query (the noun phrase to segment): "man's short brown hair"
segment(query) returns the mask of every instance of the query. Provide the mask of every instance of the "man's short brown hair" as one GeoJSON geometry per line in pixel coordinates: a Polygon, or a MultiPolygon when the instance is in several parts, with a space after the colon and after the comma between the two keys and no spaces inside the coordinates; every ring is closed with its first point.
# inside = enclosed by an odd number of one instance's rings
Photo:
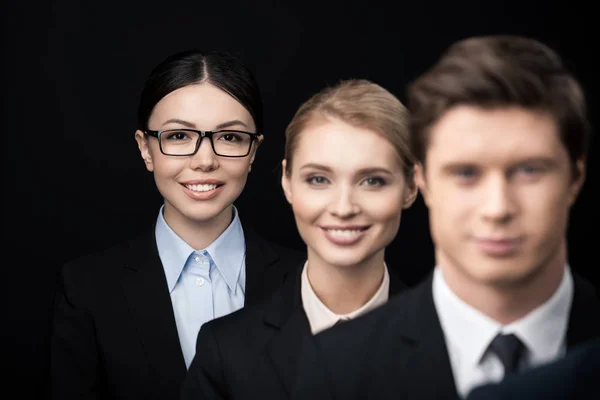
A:
{"type": "Polygon", "coordinates": [[[588,151],[590,131],[587,118],[584,93],[578,81],[566,68],[558,54],[546,45],[533,39],[516,36],[499,35],[468,38],[454,44],[445,52],[437,63],[409,86],[407,105],[410,113],[411,145],[415,156],[424,166],[430,128],[451,108],[460,105],[470,105],[485,108],[520,107],[547,114],[556,121],[561,140],[568,152],[572,163],[586,156],[588,151]]]}

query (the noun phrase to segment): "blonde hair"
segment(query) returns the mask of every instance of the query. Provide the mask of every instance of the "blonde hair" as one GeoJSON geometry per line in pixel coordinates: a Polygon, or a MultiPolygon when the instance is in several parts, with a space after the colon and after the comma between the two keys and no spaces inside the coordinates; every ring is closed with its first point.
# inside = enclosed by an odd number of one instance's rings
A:
{"type": "Polygon", "coordinates": [[[302,131],[311,124],[330,118],[335,118],[353,126],[373,131],[385,137],[395,148],[399,157],[406,180],[412,182],[415,160],[410,148],[409,131],[409,116],[406,107],[392,94],[381,86],[364,79],[343,80],[335,86],[325,88],[302,104],[286,128],[286,140],[284,156],[286,160],[286,174],[290,174],[294,154],[302,131]]]}

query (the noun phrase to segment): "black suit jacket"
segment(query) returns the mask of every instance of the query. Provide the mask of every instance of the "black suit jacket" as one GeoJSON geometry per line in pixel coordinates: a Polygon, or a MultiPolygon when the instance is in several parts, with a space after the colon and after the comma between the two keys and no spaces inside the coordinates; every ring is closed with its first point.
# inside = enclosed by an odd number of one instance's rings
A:
{"type": "Polygon", "coordinates": [[[466,400],[543,400],[554,399],[585,400],[600,399],[600,386],[597,381],[600,377],[600,339],[595,339],[578,346],[563,358],[546,365],[512,376],[505,377],[502,382],[489,384],[473,389],[468,396],[466,400]]]}
{"type": "MultiPolygon", "coordinates": [[[[439,399],[450,400],[459,398],[457,393],[444,336],[433,301],[432,274],[423,283],[397,297],[378,309],[366,315],[305,340],[301,358],[299,362],[296,389],[292,398],[296,400],[333,399],[439,399]]],[[[582,279],[575,277],[574,297],[568,324],[567,339],[568,352],[575,345],[595,337],[600,337],[600,319],[592,316],[600,315],[600,302],[593,287],[582,279]]]]}
{"type": "MultiPolygon", "coordinates": [[[[283,399],[290,398],[303,338],[311,335],[310,326],[302,305],[301,294],[301,281],[302,263],[298,267],[295,274],[279,289],[271,299],[258,306],[247,308],[209,322],[203,325],[197,339],[196,354],[182,388],[182,400],[229,399],[283,399]]],[[[390,272],[390,297],[407,287],[390,272]]]]}
{"type": "MultiPolygon", "coordinates": [[[[175,399],[179,397],[180,386],[187,372],[179,340],[170,296],[152,228],[136,239],[65,265],[62,270],[55,305],[51,346],[52,397],[59,399],[175,399]]],[[[282,248],[259,237],[256,233],[244,228],[246,244],[246,278],[245,305],[251,305],[274,292],[283,282],[290,264],[299,263],[304,257],[304,253],[282,248]]]]}

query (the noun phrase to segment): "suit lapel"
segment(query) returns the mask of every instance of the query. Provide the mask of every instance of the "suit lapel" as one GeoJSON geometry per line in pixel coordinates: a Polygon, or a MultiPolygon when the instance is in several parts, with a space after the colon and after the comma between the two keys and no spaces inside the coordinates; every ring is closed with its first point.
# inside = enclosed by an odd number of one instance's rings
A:
{"type": "Polygon", "coordinates": [[[244,233],[246,245],[246,256],[245,260],[246,268],[245,301],[245,306],[256,304],[265,296],[265,293],[272,293],[272,288],[276,288],[280,286],[285,276],[284,271],[280,268],[268,268],[278,261],[280,257],[269,244],[266,240],[262,239],[254,230],[248,228],[244,228],[244,233]]]}
{"type": "Polygon", "coordinates": [[[153,370],[160,371],[159,376],[169,384],[178,385],[182,380],[186,371],[185,363],[179,341],[171,300],[155,240],[153,229],[132,243],[121,283],[141,341],[153,370]]]}
{"type": "Polygon", "coordinates": [[[296,373],[296,367],[303,338],[310,334],[310,326],[302,305],[300,290],[301,290],[301,265],[298,270],[291,276],[276,294],[266,311],[264,321],[266,328],[272,332],[272,338],[267,342],[266,349],[267,354],[288,395],[291,396],[291,391],[296,373]]]}
{"type": "Polygon", "coordinates": [[[395,345],[400,347],[396,353],[404,356],[395,360],[399,376],[411,377],[407,380],[401,379],[403,387],[398,390],[406,392],[409,398],[429,398],[458,399],[458,396],[443,332],[433,300],[432,289],[432,273],[425,281],[415,288],[410,296],[403,296],[402,301],[398,303],[400,309],[398,317],[394,319],[395,323],[403,325],[395,328],[401,333],[395,345]],[[435,384],[429,384],[431,376],[435,376],[435,384]]]}
{"type": "Polygon", "coordinates": [[[389,291],[389,295],[390,299],[393,296],[402,292],[408,288],[398,277],[395,272],[391,271],[388,267],[388,271],[390,279],[389,291]]]}
{"type": "MultiPolygon", "coordinates": [[[[273,335],[266,345],[266,350],[275,370],[281,381],[286,392],[290,397],[296,373],[297,363],[300,355],[299,353],[304,337],[311,334],[309,322],[302,306],[301,295],[301,276],[303,265],[300,265],[275,295],[265,313],[265,324],[267,329],[271,330],[273,335]]],[[[388,270],[390,274],[390,296],[397,294],[406,289],[406,285],[398,279],[396,275],[388,270]]]]}
{"type": "Polygon", "coordinates": [[[600,318],[590,317],[594,315],[600,315],[600,301],[593,286],[578,275],[574,274],[574,288],[573,299],[569,317],[567,335],[567,349],[569,351],[576,346],[591,339],[600,337],[600,318]]]}

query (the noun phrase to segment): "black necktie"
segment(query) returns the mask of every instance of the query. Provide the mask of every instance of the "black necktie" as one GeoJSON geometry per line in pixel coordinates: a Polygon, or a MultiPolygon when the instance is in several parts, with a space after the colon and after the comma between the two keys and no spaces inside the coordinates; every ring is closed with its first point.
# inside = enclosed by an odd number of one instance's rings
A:
{"type": "Polygon", "coordinates": [[[505,375],[516,372],[518,368],[520,359],[524,349],[524,345],[518,337],[513,334],[498,334],[492,341],[489,347],[490,351],[497,355],[504,367],[505,375]]]}

